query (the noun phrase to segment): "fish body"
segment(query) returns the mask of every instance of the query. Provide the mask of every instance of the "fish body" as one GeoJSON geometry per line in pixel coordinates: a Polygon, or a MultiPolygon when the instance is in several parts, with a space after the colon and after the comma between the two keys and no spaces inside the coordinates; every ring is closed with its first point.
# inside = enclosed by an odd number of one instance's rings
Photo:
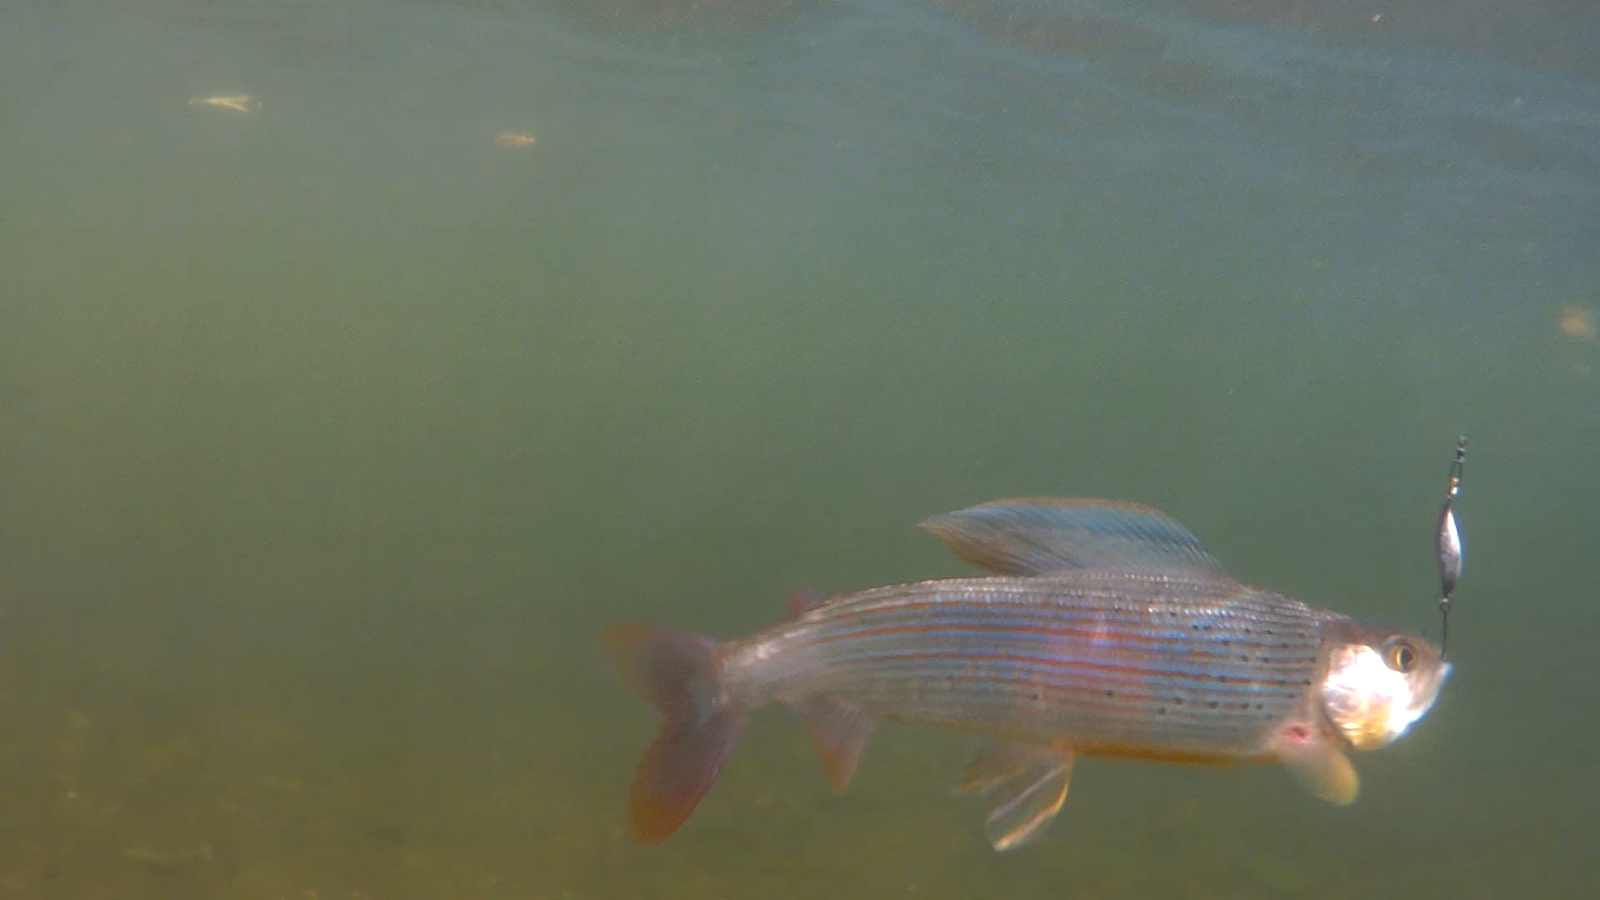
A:
{"type": "Polygon", "coordinates": [[[719,648],[719,672],[732,701],[756,707],[775,700],[793,705],[824,696],[879,718],[990,734],[1026,742],[1072,741],[1081,755],[1096,747],[1141,749],[1140,755],[1240,759],[1260,757],[1279,723],[1304,711],[1318,663],[1324,614],[1289,598],[1218,579],[1090,571],[1039,577],[992,577],[924,581],[843,594],[789,622],[719,648]]]}
{"type": "Polygon", "coordinates": [[[1076,758],[1101,756],[1212,764],[1283,762],[1317,794],[1338,803],[1353,801],[1358,780],[1343,751],[1379,747],[1396,739],[1430,707],[1449,669],[1428,642],[1235,581],[1183,526],[1146,507],[1097,501],[1021,500],[988,504],[923,523],[966,559],[1003,574],[895,584],[794,603],[790,620],[744,638],[718,643],[676,632],[624,624],[606,633],[623,669],[663,713],[663,728],[635,776],[629,824],[636,840],[648,844],[664,839],[686,819],[710,785],[752,710],[779,701],[803,715],[834,788],[843,791],[877,722],[887,720],[990,735],[995,740],[961,773],[957,787],[991,795],[987,833],[996,849],[1010,849],[1038,835],[1063,804],[1076,758]]]}

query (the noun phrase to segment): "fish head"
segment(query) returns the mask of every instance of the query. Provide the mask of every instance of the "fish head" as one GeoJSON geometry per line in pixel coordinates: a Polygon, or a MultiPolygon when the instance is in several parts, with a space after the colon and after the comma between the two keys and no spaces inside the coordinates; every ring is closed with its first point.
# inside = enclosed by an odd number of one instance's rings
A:
{"type": "Polygon", "coordinates": [[[1371,750],[1392,744],[1430,710],[1451,670],[1437,645],[1421,637],[1376,624],[1349,620],[1330,621],[1324,635],[1324,669],[1319,688],[1322,710],[1329,723],[1357,750],[1371,750]]]}

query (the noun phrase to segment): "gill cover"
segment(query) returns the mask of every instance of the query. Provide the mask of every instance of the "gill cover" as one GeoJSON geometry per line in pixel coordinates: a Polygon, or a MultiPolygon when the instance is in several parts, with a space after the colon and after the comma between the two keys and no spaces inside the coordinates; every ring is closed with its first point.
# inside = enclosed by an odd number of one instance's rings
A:
{"type": "Polygon", "coordinates": [[[1450,664],[1443,662],[1439,648],[1422,638],[1396,632],[1377,626],[1348,620],[1331,623],[1330,656],[1321,687],[1322,710],[1328,721],[1357,750],[1371,750],[1393,743],[1429,711],[1450,671],[1450,664]]]}

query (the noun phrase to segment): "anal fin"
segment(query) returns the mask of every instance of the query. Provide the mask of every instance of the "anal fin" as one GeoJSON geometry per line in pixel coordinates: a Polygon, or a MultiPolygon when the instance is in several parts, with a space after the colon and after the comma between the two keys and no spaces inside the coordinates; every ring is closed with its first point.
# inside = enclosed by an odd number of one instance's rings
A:
{"type": "Polygon", "coordinates": [[[797,711],[804,715],[814,749],[826,772],[830,785],[835,793],[843,793],[857,768],[865,747],[877,724],[877,720],[853,707],[822,698],[813,698],[794,705],[797,711]]]}
{"type": "Polygon", "coordinates": [[[1063,806],[1068,790],[1075,756],[1069,748],[998,742],[983,748],[961,772],[955,785],[956,792],[983,791],[994,804],[985,820],[985,834],[996,851],[1013,849],[1039,836],[1063,806]]]}

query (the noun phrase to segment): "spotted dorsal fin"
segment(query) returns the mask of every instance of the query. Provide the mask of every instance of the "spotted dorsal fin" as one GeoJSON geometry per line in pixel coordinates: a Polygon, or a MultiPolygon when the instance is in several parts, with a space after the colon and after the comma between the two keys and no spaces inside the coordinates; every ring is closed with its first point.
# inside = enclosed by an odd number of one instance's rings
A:
{"type": "Polygon", "coordinates": [[[1225,576],[1224,568],[1197,537],[1176,521],[1152,508],[1136,504],[1099,500],[1028,498],[996,501],[925,519],[919,526],[938,537],[959,556],[975,565],[1005,574],[1030,576],[1085,569],[1151,571],[1225,576]]]}

